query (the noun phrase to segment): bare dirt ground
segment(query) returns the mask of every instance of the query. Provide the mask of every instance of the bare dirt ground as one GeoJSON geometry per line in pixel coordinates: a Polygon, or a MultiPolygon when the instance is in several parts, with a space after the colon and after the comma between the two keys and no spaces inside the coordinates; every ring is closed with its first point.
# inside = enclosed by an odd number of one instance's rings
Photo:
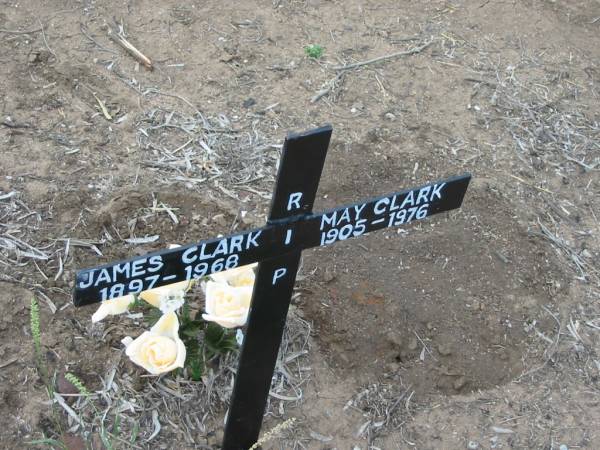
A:
{"type": "Polygon", "coordinates": [[[123,257],[264,224],[284,133],[331,123],[335,129],[317,202],[317,210],[469,171],[475,176],[462,209],[400,230],[392,230],[305,253],[293,314],[289,343],[310,330],[310,341],[298,343],[303,358],[293,358],[295,386],[271,397],[264,432],[292,417],[295,425],[266,444],[264,448],[353,449],[553,449],[600,448],[600,356],[597,351],[600,337],[600,1],[286,1],[263,2],[39,1],[2,2],[0,17],[0,343],[0,447],[21,448],[44,436],[65,441],[70,448],[102,447],[90,402],[69,403],[84,425],[49,399],[35,367],[29,325],[30,297],[40,299],[44,351],[51,373],[75,372],[95,395],[93,401],[108,428],[121,421],[115,448],[218,448],[232,374],[220,367],[221,387],[171,377],[147,378],[124,357],[119,338],[141,332],[130,318],[120,317],[93,328],[89,320],[94,308],[74,309],[70,296],[75,270],[123,257]],[[150,72],[107,37],[116,20],[122,23],[130,41],[154,61],[150,72]],[[306,57],[303,46],[320,43],[326,50],[319,60],[306,57]],[[408,50],[414,52],[344,69],[338,67],[408,50]],[[154,242],[136,245],[123,240],[158,235],[154,242]]]}

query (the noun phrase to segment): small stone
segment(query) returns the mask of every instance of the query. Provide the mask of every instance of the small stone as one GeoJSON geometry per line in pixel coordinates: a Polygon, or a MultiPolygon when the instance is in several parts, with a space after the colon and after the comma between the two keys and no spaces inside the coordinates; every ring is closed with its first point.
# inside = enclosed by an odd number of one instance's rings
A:
{"type": "Polygon", "coordinates": [[[584,249],[581,253],[582,256],[586,258],[592,258],[592,254],[588,251],[590,250],[584,249]]]}
{"type": "Polygon", "coordinates": [[[395,373],[399,370],[400,366],[398,363],[392,362],[390,364],[389,362],[386,366],[387,371],[391,373],[395,373]]]}
{"type": "Polygon", "coordinates": [[[28,62],[31,64],[35,64],[46,63],[48,62],[50,57],[50,53],[47,51],[37,51],[31,53],[28,58],[28,62]]]}
{"type": "Polygon", "coordinates": [[[328,283],[334,280],[336,276],[335,270],[330,267],[326,267],[325,270],[323,277],[324,281],[328,283]]]}
{"type": "Polygon", "coordinates": [[[224,214],[216,214],[212,219],[213,222],[220,226],[221,226],[225,227],[227,224],[224,214]]]}
{"type": "Polygon", "coordinates": [[[434,330],[435,329],[435,325],[431,322],[427,322],[426,325],[427,329],[430,331],[434,330]]]}
{"type": "Polygon", "coordinates": [[[241,220],[243,224],[248,225],[254,225],[256,222],[256,217],[252,214],[244,214],[242,215],[241,216],[241,220]]]}
{"type": "Polygon", "coordinates": [[[402,346],[402,340],[399,335],[395,332],[391,331],[386,334],[386,338],[389,343],[395,346],[400,347],[402,346]]]}
{"type": "Polygon", "coordinates": [[[458,378],[453,382],[453,388],[457,391],[459,391],[466,385],[467,381],[465,377],[463,376],[462,376],[458,378]]]}
{"type": "Polygon", "coordinates": [[[412,351],[416,350],[418,346],[417,339],[415,338],[411,338],[408,343],[408,349],[412,351]]]}
{"type": "Polygon", "coordinates": [[[396,118],[396,116],[392,113],[389,112],[384,115],[384,116],[387,120],[394,121],[396,118]]]}
{"type": "Polygon", "coordinates": [[[479,443],[475,441],[469,441],[467,445],[467,449],[471,450],[475,450],[479,449],[479,443]]]}
{"type": "Polygon", "coordinates": [[[256,100],[252,98],[247,98],[249,99],[244,100],[242,106],[245,108],[250,108],[250,107],[255,105],[256,104],[256,100]]]}
{"type": "Polygon", "coordinates": [[[448,356],[452,354],[452,351],[449,345],[445,344],[439,344],[438,347],[438,352],[443,356],[448,356]]]}

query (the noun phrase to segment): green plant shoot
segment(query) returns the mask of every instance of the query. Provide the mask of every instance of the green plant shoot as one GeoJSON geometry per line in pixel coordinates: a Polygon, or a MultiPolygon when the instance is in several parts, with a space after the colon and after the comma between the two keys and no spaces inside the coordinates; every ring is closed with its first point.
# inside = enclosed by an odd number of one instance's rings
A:
{"type": "Polygon", "coordinates": [[[317,44],[311,44],[306,46],[305,45],[304,50],[306,55],[311,58],[317,59],[321,58],[323,54],[325,49],[321,46],[317,44]]]}

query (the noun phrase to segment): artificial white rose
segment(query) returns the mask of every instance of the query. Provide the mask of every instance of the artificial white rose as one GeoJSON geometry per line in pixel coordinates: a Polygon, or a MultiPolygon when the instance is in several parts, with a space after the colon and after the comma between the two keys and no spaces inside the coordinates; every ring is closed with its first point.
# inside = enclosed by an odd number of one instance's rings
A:
{"type": "Polygon", "coordinates": [[[253,290],[253,286],[244,286],[236,287],[223,283],[208,281],[206,284],[206,303],[205,307],[206,313],[201,316],[207,321],[213,321],[226,328],[232,328],[244,326],[247,320],[253,290]]]}
{"type": "Polygon", "coordinates": [[[165,314],[176,310],[183,305],[186,291],[190,288],[192,281],[182,281],[141,292],[140,297],[147,302],[161,310],[165,314]]]}
{"type": "Polygon", "coordinates": [[[162,316],[150,331],[146,331],[134,340],[125,338],[122,342],[126,345],[126,355],[136,364],[142,367],[152,374],[156,375],[170,371],[180,367],[184,367],[186,355],[186,349],[184,344],[178,334],[179,325],[177,317],[173,311],[162,316]]]}
{"type": "Polygon", "coordinates": [[[257,262],[249,265],[242,266],[232,269],[216,273],[210,276],[213,281],[219,283],[226,283],[233,287],[253,286],[255,278],[254,268],[257,266],[257,262]]]}
{"type": "Polygon", "coordinates": [[[97,322],[102,320],[109,315],[116,315],[124,313],[127,311],[131,303],[133,303],[135,299],[133,295],[129,295],[111,299],[102,301],[98,309],[92,316],[92,322],[97,322]]]}

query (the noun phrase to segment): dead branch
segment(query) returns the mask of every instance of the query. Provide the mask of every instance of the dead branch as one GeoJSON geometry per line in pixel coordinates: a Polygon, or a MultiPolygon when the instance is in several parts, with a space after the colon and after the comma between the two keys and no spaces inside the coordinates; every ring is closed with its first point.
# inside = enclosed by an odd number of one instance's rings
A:
{"type": "Polygon", "coordinates": [[[316,102],[325,96],[330,94],[337,86],[339,81],[343,80],[344,76],[351,70],[371,64],[399,57],[413,55],[421,52],[430,46],[433,42],[433,39],[419,46],[406,51],[397,52],[364,61],[354,63],[341,66],[332,67],[333,70],[338,71],[338,74],[327,82],[322,89],[317,92],[311,99],[311,104],[316,102]]]}
{"type": "Polygon", "coordinates": [[[343,80],[343,77],[346,75],[347,71],[341,71],[338,75],[327,82],[324,88],[317,92],[311,99],[311,103],[314,103],[330,93],[336,88],[339,81],[343,80]]]}
{"type": "Polygon", "coordinates": [[[121,31],[117,32],[109,28],[108,35],[109,38],[119,45],[138,61],[140,62],[150,70],[154,69],[152,61],[134,46],[124,37],[121,31]]]}
{"type": "Polygon", "coordinates": [[[416,54],[421,52],[430,46],[434,41],[429,41],[422,45],[406,51],[397,52],[368,60],[346,65],[342,66],[336,66],[331,69],[336,70],[348,70],[353,69],[374,63],[403,56],[407,56],[416,54]]]}

